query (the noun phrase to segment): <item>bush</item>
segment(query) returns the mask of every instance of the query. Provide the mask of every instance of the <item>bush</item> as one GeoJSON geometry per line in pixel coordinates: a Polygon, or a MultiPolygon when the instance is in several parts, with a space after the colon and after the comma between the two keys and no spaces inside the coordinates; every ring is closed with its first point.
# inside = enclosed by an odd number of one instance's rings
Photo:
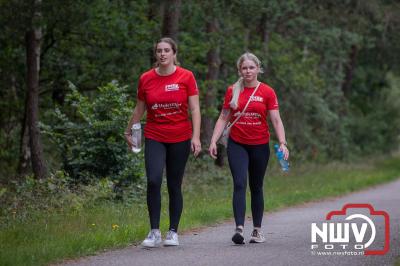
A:
{"type": "Polygon", "coordinates": [[[63,169],[74,181],[86,184],[94,180],[109,178],[118,186],[122,186],[140,182],[144,175],[143,153],[135,154],[128,151],[123,133],[133,109],[133,102],[128,100],[128,96],[125,92],[125,87],[119,86],[115,81],[99,88],[94,99],[84,96],[71,84],[71,93],[67,94],[65,112],[56,107],[50,126],[42,125],[44,130],[57,145],[62,159],[63,169]]]}

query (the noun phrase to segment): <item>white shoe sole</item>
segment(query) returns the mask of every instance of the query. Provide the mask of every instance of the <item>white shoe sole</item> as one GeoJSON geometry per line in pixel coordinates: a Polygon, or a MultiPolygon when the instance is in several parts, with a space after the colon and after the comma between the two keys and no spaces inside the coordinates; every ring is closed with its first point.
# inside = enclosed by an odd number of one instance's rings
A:
{"type": "Polygon", "coordinates": [[[163,244],[165,245],[163,246],[179,246],[179,242],[165,240],[163,244]]]}
{"type": "Polygon", "coordinates": [[[249,243],[263,243],[267,240],[263,239],[265,240],[254,239],[250,239],[249,243]]]}
{"type": "Polygon", "coordinates": [[[157,243],[149,243],[143,242],[140,244],[144,247],[152,248],[159,247],[161,244],[161,242],[157,243]]]}

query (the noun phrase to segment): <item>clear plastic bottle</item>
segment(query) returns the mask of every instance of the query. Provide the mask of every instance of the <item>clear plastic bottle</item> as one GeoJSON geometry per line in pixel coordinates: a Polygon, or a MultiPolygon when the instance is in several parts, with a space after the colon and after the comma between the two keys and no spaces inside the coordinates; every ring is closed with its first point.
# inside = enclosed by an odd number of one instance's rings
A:
{"type": "Polygon", "coordinates": [[[286,172],[289,171],[289,163],[288,161],[284,159],[284,154],[282,150],[280,149],[279,144],[275,144],[274,147],[275,153],[281,167],[282,171],[286,172]]]}
{"type": "Polygon", "coordinates": [[[138,153],[141,151],[142,145],[142,138],[141,125],[140,123],[137,123],[133,124],[131,129],[132,137],[132,144],[133,142],[132,150],[134,153],[138,153]]]}

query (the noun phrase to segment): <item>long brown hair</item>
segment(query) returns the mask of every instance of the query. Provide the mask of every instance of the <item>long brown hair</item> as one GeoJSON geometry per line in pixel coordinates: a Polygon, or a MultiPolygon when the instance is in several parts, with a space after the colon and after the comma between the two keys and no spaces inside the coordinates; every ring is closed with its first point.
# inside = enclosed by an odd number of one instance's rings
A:
{"type": "MultiPolygon", "coordinates": [[[[170,44],[171,48],[173,51],[175,56],[174,59],[174,65],[179,65],[179,63],[177,60],[176,56],[178,51],[178,47],[177,44],[172,38],[168,37],[164,37],[157,40],[157,41],[154,45],[153,49],[153,53],[155,57],[156,58],[157,58],[156,55],[157,45],[162,42],[164,42],[170,44]]],[[[159,65],[159,64],[157,60],[154,64],[154,67],[158,67],[159,65]]]]}

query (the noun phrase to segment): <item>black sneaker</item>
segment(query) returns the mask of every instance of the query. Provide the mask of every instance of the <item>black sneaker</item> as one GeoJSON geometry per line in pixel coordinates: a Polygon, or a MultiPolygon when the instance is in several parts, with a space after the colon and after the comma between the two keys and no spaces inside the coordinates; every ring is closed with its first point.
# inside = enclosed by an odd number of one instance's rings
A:
{"type": "Polygon", "coordinates": [[[235,231],[234,235],[232,237],[232,241],[236,244],[245,244],[243,233],[243,229],[239,228],[236,228],[235,231]]]}

